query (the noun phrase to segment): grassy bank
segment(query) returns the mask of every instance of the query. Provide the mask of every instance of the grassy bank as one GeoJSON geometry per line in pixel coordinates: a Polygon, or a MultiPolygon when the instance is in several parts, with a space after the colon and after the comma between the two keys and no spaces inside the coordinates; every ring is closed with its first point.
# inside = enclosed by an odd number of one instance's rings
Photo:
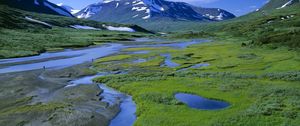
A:
{"type": "Polygon", "coordinates": [[[0,29],[0,58],[7,58],[34,55],[47,51],[59,50],[67,48],[74,48],[85,47],[91,45],[121,41],[125,41],[136,37],[147,36],[143,33],[134,33],[120,32],[106,31],[84,30],[79,30],[67,28],[54,27],[56,28],[50,29],[0,29]]]}
{"type": "Polygon", "coordinates": [[[284,47],[275,49],[269,48],[241,46],[243,43],[248,43],[247,39],[222,37],[215,41],[210,43],[194,45],[186,49],[180,50],[169,48],[160,48],[156,49],[150,48],[138,48],[126,49],[125,51],[149,50],[150,54],[137,54],[115,55],[98,61],[93,65],[100,70],[128,70],[130,73],[123,75],[117,75],[97,78],[95,81],[105,83],[121,91],[132,95],[138,106],[138,119],[135,125],[141,125],[145,126],[160,125],[160,126],[169,125],[179,126],[186,125],[190,126],[207,125],[226,125],[230,126],[235,125],[296,125],[300,123],[299,113],[300,99],[299,87],[300,75],[300,68],[298,64],[300,63],[300,57],[299,52],[290,50],[284,47]],[[216,111],[209,111],[192,109],[181,103],[174,98],[174,94],[180,92],[185,92],[199,95],[208,98],[224,100],[231,104],[230,108],[216,111]],[[172,55],[172,60],[181,65],[175,68],[159,67],[165,59],[158,54],[169,53],[172,55]],[[198,68],[191,68],[184,71],[177,71],[199,63],[209,63],[211,66],[198,68]],[[137,59],[147,59],[147,62],[139,63],[132,63],[137,59]]]}
{"type": "Polygon", "coordinates": [[[0,4],[0,59],[3,58],[21,57],[24,56],[36,55],[46,51],[60,50],[66,48],[70,48],[85,47],[91,45],[120,41],[125,41],[132,38],[140,37],[149,35],[147,30],[135,25],[131,25],[110,23],[105,23],[92,21],[73,18],[51,15],[35,13],[20,10],[3,5],[0,4]],[[135,33],[124,32],[110,31],[105,29],[103,25],[119,27],[129,27],[138,32],[135,33]],[[89,26],[101,29],[103,30],[88,30],[76,29],[70,28],[70,25],[78,25],[89,26]],[[40,24],[31,22],[25,19],[25,17],[30,17],[36,20],[42,21],[47,23],[53,26],[52,28],[46,27],[40,24]]]}

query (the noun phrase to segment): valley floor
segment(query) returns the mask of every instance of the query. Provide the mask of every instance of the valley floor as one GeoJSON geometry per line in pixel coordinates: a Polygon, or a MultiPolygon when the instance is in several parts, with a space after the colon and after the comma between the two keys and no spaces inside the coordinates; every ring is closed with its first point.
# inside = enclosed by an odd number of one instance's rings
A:
{"type": "Polygon", "coordinates": [[[159,37],[138,26],[96,22],[36,13],[26,12],[3,5],[0,6],[0,125],[12,126],[43,125],[47,126],[52,125],[58,126],[73,125],[109,125],[121,109],[120,105],[123,98],[115,98],[116,104],[110,105],[101,94],[105,94],[105,89],[98,85],[105,85],[119,91],[117,95],[124,93],[128,94],[136,104],[131,109],[137,108],[135,116],[131,114],[135,126],[254,126],[298,126],[300,122],[300,41],[300,18],[299,3],[288,7],[277,9],[262,9],[241,17],[231,20],[217,23],[181,22],[159,22],[160,29],[157,29],[158,22],[146,24],[152,28],[162,31],[169,31],[164,37],[157,39],[146,39],[153,37],[159,37]],[[229,103],[229,107],[217,110],[205,110],[192,108],[180,101],[174,96],[179,93],[186,93],[200,96],[207,99],[229,103]],[[135,27],[137,32],[119,32],[105,30],[104,25],[120,27],[135,27]],[[87,30],[71,29],[70,26],[80,25],[104,29],[100,30],[87,30]],[[25,20],[28,17],[54,25],[51,28],[25,20]],[[100,45],[105,47],[95,51],[83,51],[78,48],[91,46],[100,45]],[[78,79],[82,79],[91,83],[83,85],[69,85],[78,79]],[[110,45],[118,45],[118,50],[110,49],[111,53],[104,49],[110,45]],[[98,74],[104,75],[93,79],[93,82],[85,79],[98,74]],[[29,60],[9,59],[11,58],[30,56],[29,60]],[[63,55],[48,56],[56,53],[43,53],[61,51],[63,55]],[[208,38],[213,41],[203,41],[196,38],[208,38]],[[45,67],[45,63],[51,64],[49,69],[45,67]],[[42,53],[46,55],[33,57],[42,53]],[[78,50],[82,53],[73,53],[78,50]]]}
{"type": "MultiPolygon", "coordinates": [[[[244,46],[248,41],[241,38],[226,37],[220,36],[209,42],[196,43],[197,40],[191,41],[192,45],[178,44],[170,45],[171,41],[150,40],[131,43],[122,42],[128,46],[120,52],[107,57],[101,58],[93,62],[92,67],[84,64],[61,70],[37,71],[6,74],[1,74],[0,78],[2,82],[0,96],[1,104],[0,124],[17,125],[35,124],[44,125],[52,124],[59,125],[69,124],[96,125],[107,125],[117,112],[119,108],[107,108],[107,104],[98,100],[97,94],[102,91],[95,85],[81,85],[69,88],[64,88],[69,81],[88,75],[93,75],[99,72],[110,72],[123,73],[95,78],[94,82],[103,83],[120,91],[132,96],[137,105],[137,119],[134,125],[141,126],[167,126],[172,125],[176,126],[221,125],[246,125],[250,126],[257,125],[296,125],[300,123],[300,84],[300,58],[299,51],[282,48],[273,49],[266,47],[254,47],[244,46]],[[189,93],[212,99],[216,99],[230,103],[230,107],[220,110],[201,110],[190,108],[175,98],[175,93],[189,93]],[[97,108],[103,109],[99,115],[97,108]],[[160,41],[159,47],[156,41],[160,41]]],[[[180,41],[188,42],[191,40],[175,40],[180,41]]]]}
{"type": "Polygon", "coordinates": [[[99,60],[93,65],[100,71],[123,70],[128,74],[102,77],[95,79],[96,82],[106,83],[109,86],[132,95],[137,104],[137,113],[138,118],[135,125],[140,126],[167,126],[171,125],[175,126],[222,125],[246,125],[250,126],[259,125],[298,125],[300,122],[299,110],[300,102],[300,58],[299,51],[291,51],[286,48],[271,49],[267,47],[263,48],[259,47],[244,47],[242,43],[246,43],[248,41],[240,38],[222,37],[211,42],[193,45],[183,49],[176,49],[168,47],[148,48],[131,48],[124,50],[123,54],[111,56],[99,60]],[[175,99],[175,94],[180,92],[195,94],[206,98],[217,99],[229,102],[231,107],[221,110],[199,110],[190,108],[184,104],[175,99]],[[166,62],[163,54],[169,54],[173,63],[178,64],[174,66],[162,65],[166,62]],[[146,53],[138,54],[127,54],[132,51],[140,51],[146,53]]]}

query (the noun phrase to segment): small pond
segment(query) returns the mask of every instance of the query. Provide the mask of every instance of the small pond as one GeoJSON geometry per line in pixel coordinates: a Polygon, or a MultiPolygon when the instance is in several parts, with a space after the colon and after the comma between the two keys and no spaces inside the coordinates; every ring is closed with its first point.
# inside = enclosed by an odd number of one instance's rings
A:
{"type": "Polygon", "coordinates": [[[230,106],[230,104],[226,102],[222,101],[207,99],[196,95],[184,93],[177,93],[175,96],[176,99],[186,104],[187,105],[191,108],[199,109],[204,110],[217,110],[226,108],[230,106]]]}

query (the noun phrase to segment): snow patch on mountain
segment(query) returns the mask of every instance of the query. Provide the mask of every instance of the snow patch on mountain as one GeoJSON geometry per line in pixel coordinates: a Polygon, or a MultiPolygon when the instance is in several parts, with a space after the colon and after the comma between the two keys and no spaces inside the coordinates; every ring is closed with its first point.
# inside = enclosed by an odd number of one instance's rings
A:
{"type": "Polygon", "coordinates": [[[79,29],[90,30],[102,30],[94,27],[89,26],[77,25],[71,25],[69,26],[75,29],[79,29]]]}
{"type": "Polygon", "coordinates": [[[103,0],[103,3],[110,3],[116,1],[121,1],[119,0],[103,0]]]}
{"type": "Polygon", "coordinates": [[[203,16],[208,18],[212,20],[214,20],[221,21],[225,19],[223,18],[228,16],[228,15],[220,10],[221,9],[218,9],[219,15],[215,16],[208,14],[203,15],[203,16]]]}
{"type": "Polygon", "coordinates": [[[79,12],[81,10],[77,10],[69,6],[62,4],[64,3],[60,3],[56,5],[59,6],[70,12],[71,14],[75,14],[79,12]]]}
{"type": "Polygon", "coordinates": [[[138,14],[137,14],[132,17],[133,18],[135,18],[139,16],[138,14]]]}
{"type": "Polygon", "coordinates": [[[282,7],[280,7],[276,9],[281,9],[286,7],[292,4],[293,0],[291,0],[289,1],[281,6],[282,7]]]}
{"type": "Polygon", "coordinates": [[[147,7],[133,7],[132,10],[135,11],[143,11],[147,9],[147,7]]]}
{"type": "Polygon", "coordinates": [[[45,22],[34,19],[26,16],[25,19],[25,20],[39,24],[46,26],[50,28],[53,26],[45,22]]]}
{"type": "Polygon", "coordinates": [[[75,14],[79,12],[81,10],[71,10],[70,14],[71,12],[71,14],[75,14]]]}
{"type": "MultiPolygon", "coordinates": [[[[139,11],[137,12],[142,11],[146,14],[146,16],[142,17],[142,19],[145,19],[143,20],[148,19],[151,17],[150,12],[149,6],[147,6],[146,2],[145,4],[143,0],[136,0],[132,2],[132,10],[135,11],[139,11]]],[[[137,17],[135,14],[134,18],[137,17]]]]}
{"type": "MultiPolygon", "coordinates": [[[[78,13],[82,13],[76,17],[79,18],[88,18],[96,14],[101,11],[102,7],[102,3],[98,3],[90,5],[89,6],[78,12],[78,13]]],[[[106,0],[107,3],[109,0],[106,0]]],[[[109,2],[114,1],[112,0],[109,2]]]]}
{"type": "Polygon", "coordinates": [[[133,6],[141,5],[145,5],[146,4],[142,1],[134,1],[133,4],[133,6]]]}
{"type": "Polygon", "coordinates": [[[164,8],[157,4],[155,0],[144,0],[144,3],[149,6],[151,10],[157,12],[164,11],[164,8]]]}
{"type": "Polygon", "coordinates": [[[109,26],[103,25],[103,27],[104,27],[108,30],[114,31],[118,31],[131,32],[135,32],[135,30],[131,28],[127,27],[119,27],[109,26]]]}
{"type": "Polygon", "coordinates": [[[146,14],[149,14],[146,16],[141,18],[144,19],[149,19],[151,17],[151,13],[150,9],[147,9],[146,12],[146,14]]]}

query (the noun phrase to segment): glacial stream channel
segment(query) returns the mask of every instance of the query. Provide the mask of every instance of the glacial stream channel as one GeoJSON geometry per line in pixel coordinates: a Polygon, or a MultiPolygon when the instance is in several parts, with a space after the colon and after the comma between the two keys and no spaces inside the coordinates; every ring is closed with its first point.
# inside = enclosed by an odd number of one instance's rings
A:
{"type": "MultiPolygon", "coordinates": [[[[155,44],[142,44],[134,46],[135,45],[112,44],[108,44],[100,46],[89,47],[80,49],[68,49],[63,51],[57,52],[49,52],[41,54],[37,56],[26,57],[18,58],[4,59],[0,59],[0,74],[27,71],[43,69],[51,70],[52,69],[60,69],[88,62],[107,56],[118,53],[124,48],[143,47],[170,47],[174,48],[183,49],[193,44],[197,44],[210,41],[206,40],[195,40],[183,42],[169,43],[161,43],[161,40],[157,40],[155,41],[160,41],[155,44]]],[[[98,84],[103,91],[104,92],[100,95],[104,98],[101,100],[110,104],[114,104],[116,100],[121,98],[120,111],[118,115],[110,122],[110,126],[132,126],[137,118],[135,114],[136,110],[136,105],[133,100],[131,96],[127,95],[108,87],[104,84],[98,84]]],[[[79,84],[91,84],[93,83],[92,79],[96,77],[109,75],[109,73],[100,73],[93,76],[89,76],[77,79],[69,82],[69,84],[64,88],[68,88],[70,86],[75,86],[79,84]]],[[[149,41],[153,42],[155,40],[148,39],[137,39],[135,42],[145,43],[149,41]]],[[[168,64],[168,54],[163,56],[165,56],[168,64]]],[[[142,52],[135,52],[138,53],[147,53],[147,51],[142,52]]]]}
{"type": "MultiPolygon", "coordinates": [[[[103,91],[100,96],[101,97],[102,97],[101,101],[106,102],[110,105],[114,105],[115,104],[120,100],[122,101],[120,105],[120,111],[116,117],[110,122],[109,126],[132,126],[134,123],[136,119],[136,114],[135,116],[136,109],[136,105],[133,100],[131,96],[124,94],[109,87],[104,84],[98,84],[99,88],[101,88],[103,91]]],[[[109,75],[109,73],[100,73],[98,74],[93,76],[89,76],[85,77],[75,80],[71,81],[66,87],[67,88],[71,86],[76,86],[80,84],[93,84],[93,81],[92,81],[94,78],[104,76],[109,75]]]]}

